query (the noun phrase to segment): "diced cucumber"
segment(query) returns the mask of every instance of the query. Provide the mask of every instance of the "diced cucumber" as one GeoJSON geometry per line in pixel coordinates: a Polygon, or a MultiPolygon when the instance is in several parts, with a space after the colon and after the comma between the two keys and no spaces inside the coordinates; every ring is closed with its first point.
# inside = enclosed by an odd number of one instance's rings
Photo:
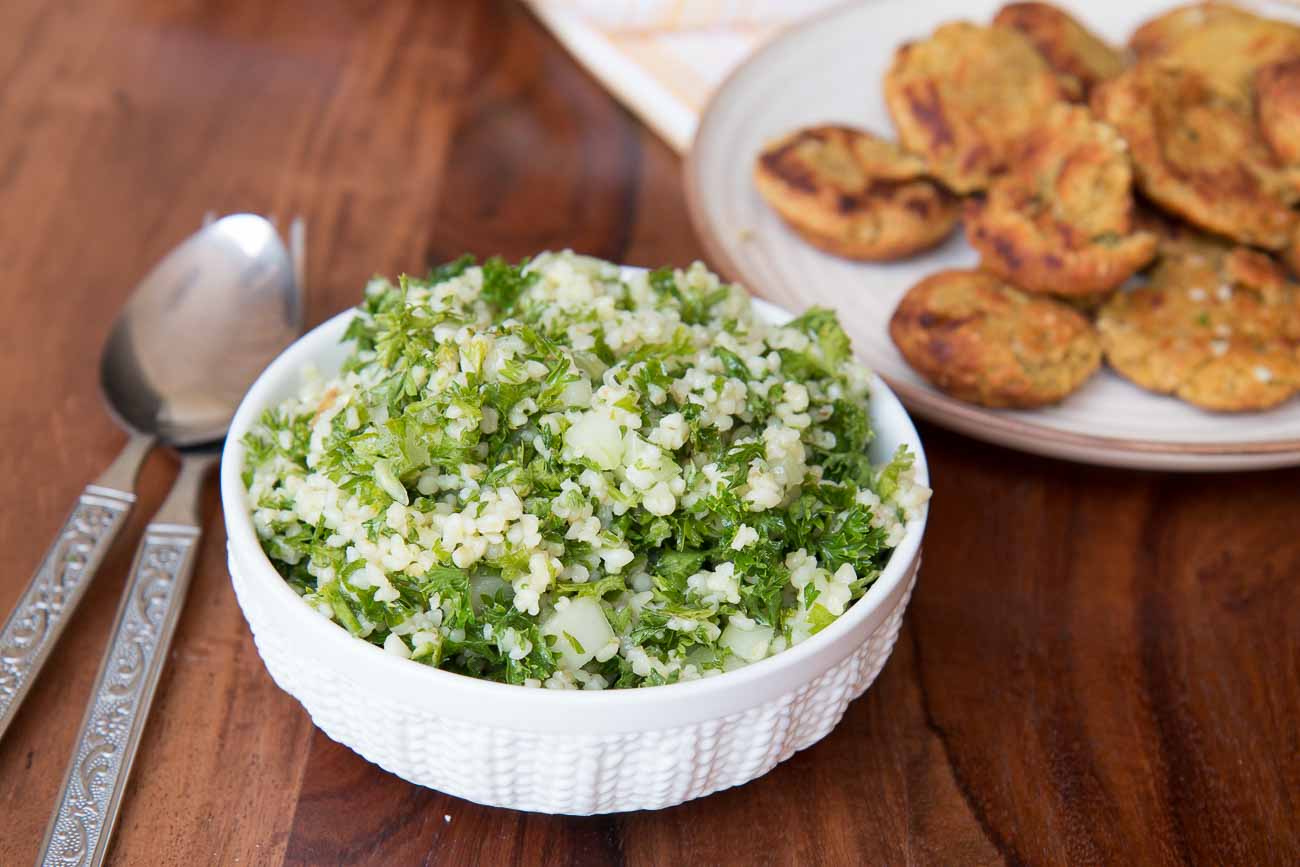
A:
{"type": "Polygon", "coordinates": [[[561,667],[571,671],[580,668],[615,637],[599,602],[591,598],[582,597],[572,599],[569,605],[555,612],[542,624],[540,631],[545,636],[554,636],[555,640],[551,648],[557,654],[561,667]]]}
{"type": "Polygon", "coordinates": [[[471,595],[471,603],[476,613],[481,611],[483,597],[491,599],[503,588],[510,588],[510,595],[513,595],[513,588],[499,576],[494,574],[473,576],[470,581],[471,595]]]}
{"type": "Polygon", "coordinates": [[[611,419],[594,412],[586,412],[564,433],[565,442],[577,455],[589,459],[603,470],[613,470],[619,466],[623,456],[624,447],[622,432],[618,424],[611,419]]]}
{"type": "Polygon", "coordinates": [[[720,636],[719,643],[738,657],[748,662],[752,662],[762,659],[767,655],[774,633],[771,627],[758,625],[748,629],[743,629],[730,622],[720,636]]]}

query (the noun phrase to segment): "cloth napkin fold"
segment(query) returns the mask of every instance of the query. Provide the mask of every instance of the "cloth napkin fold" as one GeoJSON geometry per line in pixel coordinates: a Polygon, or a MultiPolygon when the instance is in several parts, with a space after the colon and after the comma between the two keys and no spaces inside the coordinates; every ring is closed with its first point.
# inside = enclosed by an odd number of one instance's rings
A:
{"type": "Polygon", "coordinates": [[[844,0],[525,0],[527,5],[569,51],[621,101],[681,154],[689,148],[700,113],[715,88],[731,70],[769,39],[796,22],[837,4],[844,0]]]}

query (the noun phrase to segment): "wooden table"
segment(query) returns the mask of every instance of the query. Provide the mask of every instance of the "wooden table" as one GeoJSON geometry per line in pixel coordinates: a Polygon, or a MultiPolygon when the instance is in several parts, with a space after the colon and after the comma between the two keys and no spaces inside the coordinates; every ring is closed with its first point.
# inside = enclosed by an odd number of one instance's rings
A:
{"type": "MultiPolygon", "coordinates": [[[[1300,844],[1300,471],[1224,476],[1168,476],[1067,465],[1001,450],[924,426],[935,486],[925,566],[896,651],[878,681],[829,737],[752,784],[666,811],[612,817],[560,818],[489,809],[406,784],[327,739],[265,673],[229,587],[215,483],[208,488],[202,559],[128,793],[111,857],[123,864],[548,863],[1165,863],[1296,864],[1300,844]]],[[[7,612],[80,486],[102,468],[124,441],[96,394],[96,357],[112,316],[149,264],[195,227],[206,208],[306,215],[311,236],[309,320],[314,323],[354,302],[370,273],[414,271],[463,251],[512,257],[563,246],[634,264],[688,263],[703,252],[686,219],[677,157],[616,104],[519,6],[505,2],[264,3],[259,0],[8,0],[0,6],[0,400],[0,548],[7,552],[0,604],[7,612]]],[[[35,855],[103,645],[135,539],[172,478],[175,462],[161,451],[146,464],[136,516],[0,749],[0,865],[28,864],[35,855]]]]}

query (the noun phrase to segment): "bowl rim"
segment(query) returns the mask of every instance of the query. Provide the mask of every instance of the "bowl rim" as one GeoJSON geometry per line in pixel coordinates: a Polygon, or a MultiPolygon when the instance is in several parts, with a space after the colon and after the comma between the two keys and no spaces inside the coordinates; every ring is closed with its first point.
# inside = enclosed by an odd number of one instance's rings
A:
{"type": "MultiPolygon", "coordinates": [[[[264,552],[254,528],[242,476],[244,453],[243,437],[273,402],[272,397],[319,357],[328,345],[336,345],[357,310],[351,307],[314,327],[279,354],[250,387],[236,411],[222,452],[220,474],[222,508],[231,556],[240,558],[247,584],[257,583],[264,598],[333,651],[373,661],[377,677],[383,672],[399,678],[425,678],[431,691],[440,688],[479,694],[485,702],[497,699],[553,704],[566,702],[587,709],[635,706],[667,699],[687,699],[726,689],[735,690],[808,662],[841,641],[878,611],[912,575],[928,518],[928,502],[919,516],[908,522],[903,540],[897,545],[877,580],[836,620],[806,640],[766,658],[722,674],[651,687],[600,690],[532,688],[482,679],[415,663],[354,636],[307,604],[281,577],[264,552]]],[[[915,453],[916,482],[929,485],[928,462],[913,421],[890,387],[873,371],[870,388],[873,423],[884,412],[896,417],[900,425],[895,437],[915,453]]],[[[779,323],[794,318],[787,310],[750,294],[758,316],[779,323]]],[[[878,423],[872,426],[878,440],[881,428],[878,423]]]]}

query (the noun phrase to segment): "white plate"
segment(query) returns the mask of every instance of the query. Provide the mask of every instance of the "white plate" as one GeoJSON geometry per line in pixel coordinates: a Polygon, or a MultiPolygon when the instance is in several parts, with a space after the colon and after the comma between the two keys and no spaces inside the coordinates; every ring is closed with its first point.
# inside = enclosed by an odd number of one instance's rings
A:
{"type": "MultiPolygon", "coordinates": [[[[1266,413],[1235,415],[1206,413],[1172,398],[1147,393],[1105,369],[1059,406],[1029,411],[994,411],[960,402],[937,391],[909,368],[888,338],[887,323],[901,295],[920,278],[943,268],[973,266],[978,260],[959,230],[941,248],[913,259],[889,264],[857,264],[818,251],[789,231],[761,199],[751,182],[751,166],[765,143],[798,127],[829,121],[849,122],[893,137],[893,128],[883,103],[881,81],[898,43],[927,36],[940,23],[958,18],[987,23],[1002,3],[997,0],[879,0],[826,13],[772,41],[733,73],[718,90],[703,115],[686,165],[685,179],[692,218],[715,264],[725,273],[778,304],[797,310],[816,304],[835,308],[854,340],[856,350],[918,415],[966,434],[1022,450],[1091,463],[1155,469],[1222,470],[1300,465],[1300,398],[1266,413]]],[[[1060,3],[1106,39],[1121,44],[1138,24],[1172,5],[1168,1],[1134,0],[1123,3],[1060,3]]],[[[1297,9],[1256,3],[1273,16],[1300,19],[1297,9]]]]}

